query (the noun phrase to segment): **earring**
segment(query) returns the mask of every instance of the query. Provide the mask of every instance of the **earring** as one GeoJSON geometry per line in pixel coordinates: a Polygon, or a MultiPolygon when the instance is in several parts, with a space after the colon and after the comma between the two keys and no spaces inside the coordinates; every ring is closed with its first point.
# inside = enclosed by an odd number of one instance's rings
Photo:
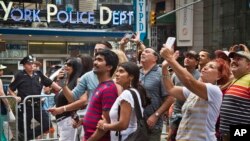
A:
{"type": "Polygon", "coordinates": [[[132,79],[130,82],[130,88],[132,88],[132,79]]]}

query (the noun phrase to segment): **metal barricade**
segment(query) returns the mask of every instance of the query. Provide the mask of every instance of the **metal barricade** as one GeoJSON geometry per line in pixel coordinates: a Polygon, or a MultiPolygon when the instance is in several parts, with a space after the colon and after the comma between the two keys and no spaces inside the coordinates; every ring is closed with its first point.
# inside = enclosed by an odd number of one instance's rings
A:
{"type": "Polygon", "coordinates": [[[56,124],[53,124],[53,122],[51,119],[51,115],[48,111],[43,109],[43,103],[41,99],[44,98],[54,97],[50,95],[31,95],[29,96],[28,96],[24,99],[21,107],[23,107],[23,115],[24,123],[23,121],[24,133],[24,141],[30,140],[34,140],[39,141],[37,140],[46,141],[44,140],[49,141],[58,140],[57,136],[57,128],[56,124]],[[52,134],[50,133],[50,128],[54,128],[56,125],[56,131],[54,134],[53,132],[54,137],[48,137],[47,133],[48,134],[52,134]],[[34,123],[34,119],[39,121],[35,121],[34,123]],[[30,127],[27,127],[27,123],[28,125],[30,127]],[[32,136],[31,138],[31,134],[32,132],[32,136]],[[40,123],[37,125],[35,124],[40,123]],[[31,125],[28,124],[31,123],[31,125]],[[46,135],[46,137],[43,136],[46,135]]]}
{"type": "Polygon", "coordinates": [[[0,100],[2,101],[0,104],[0,110],[1,108],[0,116],[1,124],[0,128],[4,128],[1,131],[0,135],[2,138],[2,134],[4,134],[7,140],[14,140],[18,141],[17,136],[18,138],[18,105],[16,101],[15,97],[11,96],[0,96],[0,100]],[[15,117],[15,121],[10,121],[10,119],[9,112],[7,108],[4,104],[3,99],[7,99],[10,107],[15,117]],[[2,106],[5,106],[7,111],[6,115],[4,114],[2,114],[2,106]]]}

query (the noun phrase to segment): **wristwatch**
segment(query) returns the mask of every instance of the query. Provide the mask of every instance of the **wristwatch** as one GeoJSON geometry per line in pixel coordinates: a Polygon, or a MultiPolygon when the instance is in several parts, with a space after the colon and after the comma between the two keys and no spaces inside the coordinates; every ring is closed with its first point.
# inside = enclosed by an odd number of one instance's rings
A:
{"type": "Polygon", "coordinates": [[[157,111],[155,114],[156,117],[159,117],[160,115],[157,111]]]}

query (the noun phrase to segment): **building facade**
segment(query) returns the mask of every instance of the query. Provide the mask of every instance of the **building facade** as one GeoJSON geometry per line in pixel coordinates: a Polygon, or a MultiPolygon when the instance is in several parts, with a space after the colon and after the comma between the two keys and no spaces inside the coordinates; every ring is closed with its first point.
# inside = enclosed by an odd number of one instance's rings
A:
{"type": "Polygon", "coordinates": [[[10,0],[6,1],[0,1],[0,63],[9,67],[5,72],[6,75],[13,75],[17,70],[23,67],[18,63],[25,55],[32,54],[35,58],[35,60],[40,61],[43,65],[42,70],[44,73],[53,65],[58,64],[62,64],[66,57],[79,55],[80,54],[93,54],[93,48],[96,42],[103,41],[111,41],[116,48],[117,46],[116,42],[120,40],[124,35],[126,33],[131,33],[134,29],[133,0],[10,0]]]}

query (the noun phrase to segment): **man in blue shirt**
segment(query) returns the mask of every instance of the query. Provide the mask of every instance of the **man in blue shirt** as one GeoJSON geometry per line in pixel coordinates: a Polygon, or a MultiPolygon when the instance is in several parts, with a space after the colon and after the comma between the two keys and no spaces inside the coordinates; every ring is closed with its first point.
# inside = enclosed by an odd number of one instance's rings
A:
{"type": "Polygon", "coordinates": [[[151,97],[151,104],[145,108],[144,115],[147,120],[147,123],[149,127],[149,141],[159,141],[161,137],[162,130],[163,124],[163,120],[162,116],[166,110],[170,107],[173,102],[173,98],[167,95],[165,88],[162,81],[162,70],[157,64],[159,57],[158,53],[151,48],[145,48],[141,55],[141,62],[142,68],[140,71],[140,81],[146,90],[147,94],[151,97]]]}

